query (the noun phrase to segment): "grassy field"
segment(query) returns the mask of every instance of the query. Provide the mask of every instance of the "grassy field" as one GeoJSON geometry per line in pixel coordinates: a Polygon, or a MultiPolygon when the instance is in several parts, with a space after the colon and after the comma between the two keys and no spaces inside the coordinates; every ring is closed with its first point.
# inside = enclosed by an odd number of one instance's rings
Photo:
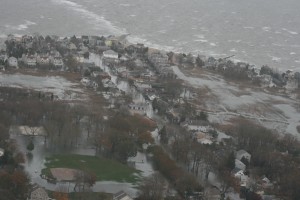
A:
{"type": "Polygon", "coordinates": [[[139,171],[129,167],[114,160],[92,156],[79,155],[71,154],[66,155],[55,155],[46,158],[45,168],[42,170],[42,174],[49,176],[50,168],[68,168],[82,170],[88,172],[94,173],[97,177],[97,181],[108,181],[127,182],[134,183],[139,180],[139,171]]]}

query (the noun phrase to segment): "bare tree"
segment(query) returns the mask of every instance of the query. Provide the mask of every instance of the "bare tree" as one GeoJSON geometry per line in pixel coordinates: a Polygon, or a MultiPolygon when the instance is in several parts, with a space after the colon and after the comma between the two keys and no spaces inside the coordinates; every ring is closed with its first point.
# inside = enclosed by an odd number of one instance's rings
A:
{"type": "Polygon", "coordinates": [[[159,200],[163,199],[165,187],[165,182],[162,177],[158,173],[154,173],[153,175],[144,179],[142,184],[139,186],[139,190],[140,190],[138,199],[145,200],[159,200]]]}

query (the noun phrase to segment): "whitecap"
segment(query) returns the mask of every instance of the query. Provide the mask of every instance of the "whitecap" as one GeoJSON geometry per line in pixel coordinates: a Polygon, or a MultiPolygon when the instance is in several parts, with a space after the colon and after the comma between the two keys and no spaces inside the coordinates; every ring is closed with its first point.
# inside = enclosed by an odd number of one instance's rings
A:
{"type": "Polygon", "coordinates": [[[281,58],[280,57],[272,56],[271,57],[272,61],[276,62],[280,62],[281,60],[281,58]]]}
{"type": "Polygon", "coordinates": [[[205,37],[205,36],[201,34],[196,34],[198,35],[193,35],[196,37],[200,39],[204,39],[205,37]]]}
{"type": "Polygon", "coordinates": [[[129,4],[119,4],[119,6],[128,7],[132,6],[129,4]]]}
{"type": "Polygon", "coordinates": [[[217,46],[217,44],[215,43],[210,43],[211,46],[217,46]]]}
{"type": "Polygon", "coordinates": [[[246,29],[254,29],[254,27],[248,26],[242,28],[246,29]]]}
{"type": "Polygon", "coordinates": [[[262,30],[267,32],[270,31],[271,27],[262,27],[262,30]]]}
{"type": "Polygon", "coordinates": [[[28,20],[27,21],[26,19],[24,24],[16,25],[17,26],[9,25],[5,25],[5,26],[7,29],[16,30],[20,31],[25,30],[30,26],[32,25],[36,25],[36,23],[28,20]]]}
{"type": "Polygon", "coordinates": [[[281,29],[293,35],[298,35],[299,33],[298,32],[289,30],[285,28],[283,28],[281,29]]]}
{"type": "Polygon", "coordinates": [[[99,15],[93,12],[88,10],[83,6],[74,2],[67,0],[52,0],[53,3],[61,5],[65,5],[67,6],[66,8],[74,11],[81,14],[81,16],[82,16],[88,19],[90,24],[94,26],[98,30],[102,30],[103,32],[103,26],[109,30],[113,34],[119,35],[126,34],[126,31],[120,29],[113,25],[110,21],[106,20],[103,16],[99,16],[99,15]]]}
{"type": "Polygon", "coordinates": [[[197,39],[193,41],[204,43],[207,43],[209,41],[207,40],[201,39],[197,39]]]}
{"type": "Polygon", "coordinates": [[[290,55],[295,55],[297,53],[294,52],[290,52],[290,55]]]}
{"type": "Polygon", "coordinates": [[[234,48],[229,51],[231,52],[236,52],[238,51],[234,48]]]}
{"type": "Polygon", "coordinates": [[[136,15],[132,14],[131,13],[130,17],[136,17],[136,15]]]}

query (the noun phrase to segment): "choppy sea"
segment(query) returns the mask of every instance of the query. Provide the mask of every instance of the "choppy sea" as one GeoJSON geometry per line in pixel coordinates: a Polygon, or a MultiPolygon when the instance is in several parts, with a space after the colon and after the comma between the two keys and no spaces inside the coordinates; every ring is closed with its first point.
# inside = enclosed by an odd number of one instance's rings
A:
{"type": "Polygon", "coordinates": [[[282,70],[293,69],[300,72],[300,0],[294,0],[185,0],[68,0],[0,0],[0,38],[10,34],[32,34],[36,32],[46,35],[53,34],[61,36],[82,35],[118,35],[129,33],[129,40],[134,43],[139,42],[144,43],[149,46],[172,51],[214,56],[218,58],[235,55],[234,59],[247,62],[259,66],[266,64],[272,67],[282,70]]]}

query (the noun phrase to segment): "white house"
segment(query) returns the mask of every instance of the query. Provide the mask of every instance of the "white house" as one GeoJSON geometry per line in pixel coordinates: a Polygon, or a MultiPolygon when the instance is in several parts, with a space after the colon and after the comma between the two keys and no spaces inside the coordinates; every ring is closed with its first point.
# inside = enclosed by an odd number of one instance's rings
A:
{"type": "Polygon", "coordinates": [[[62,67],[63,65],[63,61],[62,57],[58,56],[55,56],[51,58],[51,63],[56,67],[62,67]]]}
{"type": "Polygon", "coordinates": [[[103,57],[109,59],[118,59],[118,53],[114,52],[116,51],[110,50],[105,51],[103,53],[103,57]]]}
{"type": "Polygon", "coordinates": [[[192,131],[198,131],[206,133],[209,132],[210,128],[211,128],[208,124],[207,122],[199,120],[190,120],[192,121],[188,121],[182,124],[184,125],[181,126],[186,127],[187,130],[192,131]]]}
{"type": "Polygon", "coordinates": [[[23,61],[26,65],[31,67],[31,66],[33,67],[37,65],[37,59],[36,55],[27,55],[23,54],[22,59],[23,61]]]}
{"type": "Polygon", "coordinates": [[[140,82],[135,81],[134,84],[137,89],[142,91],[151,90],[152,89],[152,85],[148,83],[140,82]]]}
{"type": "Polygon", "coordinates": [[[85,85],[86,86],[88,86],[90,83],[91,82],[90,79],[89,79],[85,77],[81,79],[81,83],[85,85]]]}
{"type": "Polygon", "coordinates": [[[246,165],[244,163],[237,159],[235,159],[235,168],[241,169],[241,170],[245,171],[246,167],[246,165]]]}
{"type": "Polygon", "coordinates": [[[247,152],[244,150],[240,150],[236,152],[236,159],[241,160],[243,157],[248,160],[249,163],[251,159],[251,155],[247,152]]]}
{"type": "Polygon", "coordinates": [[[18,61],[17,58],[13,57],[10,57],[8,60],[8,65],[11,67],[16,67],[17,69],[18,65],[18,61]]]}
{"type": "Polygon", "coordinates": [[[232,175],[233,173],[234,177],[239,178],[242,176],[244,176],[244,174],[243,170],[236,168],[235,167],[232,171],[232,175]]]}

